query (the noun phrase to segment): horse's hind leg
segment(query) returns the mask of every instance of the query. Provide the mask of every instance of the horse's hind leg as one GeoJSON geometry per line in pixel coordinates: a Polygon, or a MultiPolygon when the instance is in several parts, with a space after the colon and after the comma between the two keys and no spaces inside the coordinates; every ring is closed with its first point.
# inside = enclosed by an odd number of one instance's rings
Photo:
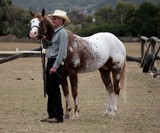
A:
{"type": "Polygon", "coordinates": [[[116,97],[116,101],[114,105],[114,108],[116,112],[117,110],[117,97],[119,96],[121,87],[120,84],[121,73],[121,69],[120,69],[116,68],[118,69],[112,71],[112,75],[114,87],[114,92],[116,97]]]}
{"type": "Polygon", "coordinates": [[[112,74],[114,87],[114,91],[116,95],[119,95],[121,87],[120,84],[120,78],[121,70],[119,69],[115,70],[113,70],[112,74]]]}
{"type": "Polygon", "coordinates": [[[61,84],[63,91],[63,93],[65,97],[66,107],[66,111],[64,117],[65,119],[69,119],[69,113],[71,110],[71,106],[69,98],[69,92],[67,79],[67,75],[63,75],[62,78],[61,84]]]}
{"type": "Polygon", "coordinates": [[[110,71],[102,68],[100,68],[99,71],[100,71],[102,80],[105,85],[106,89],[108,93],[107,100],[107,106],[106,110],[103,115],[111,116],[115,115],[115,113],[117,109],[117,96],[115,95],[113,87],[112,82],[110,75],[110,71]]]}
{"type": "Polygon", "coordinates": [[[78,90],[77,86],[78,82],[78,76],[76,72],[74,71],[72,72],[70,72],[69,76],[71,85],[73,100],[74,98],[75,111],[74,109],[75,113],[72,118],[79,117],[79,110],[78,104],[78,100],[77,96],[78,98],[78,93],[77,88],[78,90]]]}

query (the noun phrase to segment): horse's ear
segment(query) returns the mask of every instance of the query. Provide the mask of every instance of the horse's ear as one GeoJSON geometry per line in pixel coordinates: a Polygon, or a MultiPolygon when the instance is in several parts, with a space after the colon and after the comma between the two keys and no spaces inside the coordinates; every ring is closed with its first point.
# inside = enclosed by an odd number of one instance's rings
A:
{"type": "Polygon", "coordinates": [[[30,9],[30,13],[33,18],[35,15],[30,9]]]}
{"type": "Polygon", "coordinates": [[[46,15],[45,14],[45,9],[42,9],[42,16],[46,15]]]}

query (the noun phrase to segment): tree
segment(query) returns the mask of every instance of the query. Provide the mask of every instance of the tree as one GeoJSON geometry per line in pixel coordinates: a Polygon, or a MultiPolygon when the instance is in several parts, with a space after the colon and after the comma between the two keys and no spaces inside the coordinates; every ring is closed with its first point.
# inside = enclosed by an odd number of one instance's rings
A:
{"type": "Polygon", "coordinates": [[[124,20],[127,13],[129,13],[133,11],[135,11],[135,5],[125,2],[122,2],[122,1],[118,3],[115,10],[117,19],[117,23],[124,24],[124,20]]]}
{"type": "Polygon", "coordinates": [[[82,27],[83,28],[78,31],[78,34],[82,35],[83,32],[83,35],[89,35],[93,34],[97,32],[103,32],[108,31],[106,32],[111,32],[116,35],[119,36],[123,36],[125,35],[124,22],[125,17],[128,12],[131,12],[135,10],[135,6],[131,4],[123,2],[119,2],[116,7],[117,8],[112,8],[112,6],[110,5],[106,5],[100,8],[96,11],[94,15],[92,15],[88,16],[84,22],[83,21],[82,27]],[[95,21],[91,21],[94,19],[95,17],[95,21]],[[81,30],[83,31],[80,31],[81,30]]]}
{"type": "Polygon", "coordinates": [[[125,21],[126,25],[126,29],[130,32],[132,36],[140,36],[142,35],[150,37],[151,36],[158,36],[159,31],[158,33],[157,29],[159,29],[160,21],[160,8],[159,8],[153,4],[146,2],[141,5],[140,6],[136,11],[129,14],[127,14],[125,21]]]}
{"type": "Polygon", "coordinates": [[[95,13],[96,24],[97,23],[105,23],[103,22],[112,23],[113,21],[113,10],[111,5],[105,5],[107,6],[103,6],[103,7],[98,9],[95,13]]]}
{"type": "Polygon", "coordinates": [[[7,12],[10,6],[12,6],[12,1],[10,0],[1,0],[0,3],[0,23],[1,21],[0,28],[0,35],[5,35],[9,33],[8,26],[9,22],[8,21],[9,16],[8,12],[7,12]]]}
{"type": "Polygon", "coordinates": [[[9,18],[10,20],[8,21],[13,22],[9,24],[10,30],[11,33],[20,38],[24,36],[27,36],[29,27],[30,18],[31,18],[29,14],[29,12],[27,12],[23,9],[19,8],[11,8],[10,11],[10,18],[9,18]]]}

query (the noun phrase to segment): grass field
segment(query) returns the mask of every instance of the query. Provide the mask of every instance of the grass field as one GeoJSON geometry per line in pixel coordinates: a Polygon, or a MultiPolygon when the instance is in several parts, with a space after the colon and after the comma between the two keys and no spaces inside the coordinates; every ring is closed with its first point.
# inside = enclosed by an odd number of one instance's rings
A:
{"type": "MultiPolygon", "coordinates": [[[[46,108],[47,98],[43,98],[43,90],[42,71],[41,62],[40,58],[21,58],[16,60],[5,63],[0,65],[0,133],[159,133],[160,131],[160,78],[152,78],[148,73],[147,75],[142,73],[142,70],[137,63],[133,62],[127,62],[127,97],[128,101],[127,104],[124,103],[121,97],[119,97],[118,104],[118,111],[115,117],[111,118],[104,117],[102,115],[106,108],[105,106],[106,102],[106,93],[105,88],[100,79],[99,71],[96,71],[91,73],[79,74],[79,97],[80,113],[81,115],[79,119],[75,119],[65,120],[64,123],[57,124],[43,123],[39,120],[47,116],[46,108]]],[[[0,43],[0,50],[15,50],[17,47],[21,50],[29,50],[40,46],[38,44],[18,43],[0,43]]],[[[127,54],[134,56],[140,56],[140,43],[125,43],[127,54]]],[[[63,106],[65,110],[64,97],[63,99],[63,106]]],[[[71,114],[73,114],[73,108],[71,114]]]]}

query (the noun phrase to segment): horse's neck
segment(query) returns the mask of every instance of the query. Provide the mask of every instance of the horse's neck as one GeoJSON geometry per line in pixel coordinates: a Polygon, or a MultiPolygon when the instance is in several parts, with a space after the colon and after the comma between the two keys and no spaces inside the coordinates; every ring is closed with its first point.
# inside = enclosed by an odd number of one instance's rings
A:
{"type": "Polygon", "coordinates": [[[50,41],[52,38],[53,32],[54,34],[54,29],[51,19],[49,17],[45,16],[45,18],[47,26],[47,39],[50,41]]]}

